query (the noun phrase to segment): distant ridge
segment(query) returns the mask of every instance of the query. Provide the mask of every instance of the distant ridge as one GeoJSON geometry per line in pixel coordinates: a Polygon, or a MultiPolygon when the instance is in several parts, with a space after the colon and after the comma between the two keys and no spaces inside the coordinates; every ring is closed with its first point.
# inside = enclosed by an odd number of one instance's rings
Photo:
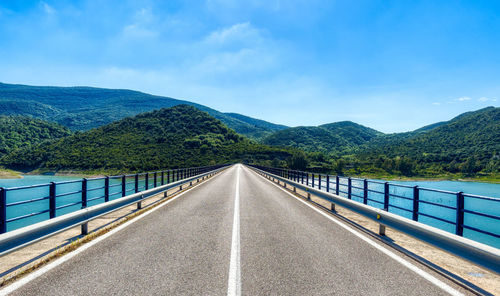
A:
{"type": "Polygon", "coordinates": [[[383,133],[367,127],[348,121],[342,121],[318,126],[296,127],[286,129],[278,131],[263,139],[263,143],[274,146],[293,147],[305,150],[311,152],[320,152],[332,154],[340,154],[349,152],[366,143],[375,137],[383,135],[383,133]]]}
{"type": "Polygon", "coordinates": [[[287,127],[233,113],[223,113],[205,106],[191,102],[124,89],[112,89],[88,87],[70,87],[34,86],[0,83],[0,114],[11,115],[23,115],[53,121],[72,129],[82,131],[101,126],[126,117],[153,110],[184,104],[190,105],[207,112],[241,134],[253,139],[260,139],[276,131],[287,127]]]}
{"type": "Polygon", "coordinates": [[[0,163],[9,168],[24,170],[40,169],[44,170],[115,171],[125,172],[150,170],[183,166],[200,166],[218,163],[237,162],[257,162],[278,159],[284,161],[292,154],[287,150],[270,147],[253,142],[229,129],[222,122],[206,113],[188,105],[178,105],[173,107],[139,114],[88,131],[76,133],[67,137],[37,146],[32,146],[17,150],[0,159],[0,163]]]}

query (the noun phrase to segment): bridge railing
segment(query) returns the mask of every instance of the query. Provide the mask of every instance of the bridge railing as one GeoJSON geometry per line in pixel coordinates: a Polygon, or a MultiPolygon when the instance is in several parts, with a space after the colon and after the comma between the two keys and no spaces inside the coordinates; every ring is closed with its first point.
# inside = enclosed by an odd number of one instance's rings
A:
{"type": "MultiPolygon", "coordinates": [[[[54,200],[48,208],[35,213],[43,212],[43,214],[52,212],[56,215],[46,220],[0,234],[0,257],[61,232],[80,225],[82,230],[82,234],[87,234],[87,226],[89,221],[128,206],[136,203],[139,210],[142,206],[142,200],[163,193],[165,198],[169,189],[178,187],[182,190],[183,185],[199,181],[211,176],[225,169],[228,165],[215,166],[181,169],[158,172],[130,175],[126,175],[101,178],[84,179],[75,181],[68,181],[41,185],[29,186],[29,188],[36,188],[49,186],[49,198],[35,198],[26,203],[44,201],[56,198],[62,198],[76,194],[82,199],[59,206],[54,200]],[[75,183],[81,186],[81,190],[67,192],[59,194],[54,194],[54,188],[59,189],[55,186],[62,186],[75,183]],[[73,207],[80,206],[78,210],[63,214],[56,211],[73,207]],[[132,194],[126,193],[133,190],[127,188],[127,182],[134,189],[132,194]],[[104,195],[93,193],[104,189],[104,195]],[[104,180],[104,184],[90,183],[104,180]],[[113,194],[120,197],[112,198],[113,194]],[[117,179],[116,183],[110,181],[117,179]],[[150,174],[154,178],[149,178],[150,174]]],[[[4,210],[10,203],[6,203],[4,198],[4,210]]],[[[22,216],[5,220],[16,219],[22,216]]],[[[13,190],[21,190],[18,188],[13,190]]]]}
{"type": "Polygon", "coordinates": [[[449,232],[500,248],[500,198],[490,197],[415,186],[410,186],[381,181],[321,174],[301,171],[259,166],[254,166],[260,169],[314,188],[328,192],[380,209],[432,226],[442,229],[449,232]]]}
{"type": "Polygon", "coordinates": [[[500,199],[496,198],[420,187],[395,184],[385,182],[354,178],[326,175],[314,173],[260,166],[252,166],[269,178],[277,179],[294,187],[315,195],[331,203],[333,211],[335,204],[345,207],[379,223],[381,235],[385,232],[386,225],[434,245],[496,272],[500,273],[499,225],[500,199]],[[478,221],[482,223],[477,226],[478,221]]]}
{"type": "Polygon", "coordinates": [[[98,204],[107,202],[135,193],[154,188],[217,169],[222,166],[205,166],[148,172],[142,173],[92,178],[86,178],[75,180],[8,188],[0,187],[0,234],[63,215],[98,204]]]}

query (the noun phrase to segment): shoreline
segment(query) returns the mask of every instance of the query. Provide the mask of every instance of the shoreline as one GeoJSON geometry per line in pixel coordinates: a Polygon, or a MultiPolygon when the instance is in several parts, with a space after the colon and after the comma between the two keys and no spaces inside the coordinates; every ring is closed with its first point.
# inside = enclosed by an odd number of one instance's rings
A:
{"type": "Polygon", "coordinates": [[[23,177],[22,173],[20,172],[4,169],[0,169],[0,179],[22,179],[23,177]]]}

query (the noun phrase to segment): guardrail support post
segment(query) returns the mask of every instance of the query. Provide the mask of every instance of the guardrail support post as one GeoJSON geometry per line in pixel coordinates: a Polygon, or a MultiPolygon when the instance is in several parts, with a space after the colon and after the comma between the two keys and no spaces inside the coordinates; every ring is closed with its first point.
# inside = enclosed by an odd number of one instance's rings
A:
{"type": "Polygon", "coordinates": [[[321,184],[322,186],[321,181],[321,174],[318,174],[318,189],[321,190],[321,184]]]}
{"type": "Polygon", "coordinates": [[[386,182],[384,184],[384,210],[387,211],[389,210],[389,184],[390,183],[386,182]]]}
{"type": "Polygon", "coordinates": [[[162,171],[161,174],[161,185],[162,185],[166,184],[164,182],[164,171],[162,171]]]}
{"type": "Polygon", "coordinates": [[[109,176],[107,176],[105,177],[104,192],[104,201],[107,202],[109,201],[109,176]]]}
{"type": "Polygon", "coordinates": [[[385,225],[379,224],[379,235],[384,236],[386,235],[386,229],[385,225]]]}
{"type": "Polygon", "coordinates": [[[157,172],[154,172],[154,187],[152,188],[156,188],[157,186],[157,172]]]}
{"type": "Polygon", "coordinates": [[[337,196],[338,194],[339,196],[339,177],[337,174],[336,179],[336,192],[335,190],[337,196]]]}
{"type": "Polygon", "coordinates": [[[87,180],[88,179],[84,178],[82,180],[82,209],[87,207],[87,180]]]}
{"type": "Polygon", "coordinates": [[[348,177],[348,199],[351,199],[352,197],[352,181],[350,177],[348,177]]]}
{"type": "Polygon", "coordinates": [[[363,202],[366,206],[368,199],[368,183],[367,179],[364,179],[363,184],[364,182],[363,187],[363,202]]]}
{"type": "Polygon", "coordinates": [[[87,222],[81,225],[81,235],[87,235],[88,233],[88,222],[87,222]]]}
{"type": "Polygon", "coordinates": [[[137,210],[143,209],[142,208],[142,200],[144,197],[145,196],[141,195],[141,199],[138,203],[137,201],[137,210]]]}
{"type": "Polygon", "coordinates": [[[139,190],[139,176],[137,173],[135,176],[135,192],[136,194],[139,190]]]}
{"type": "Polygon", "coordinates": [[[7,205],[6,198],[6,194],[7,192],[4,187],[0,188],[0,224],[1,222],[0,229],[0,234],[3,233],[5,233],[7,230],[6,223],[7,225],[6,219],[7,221],[6,212],[6,203],[7,205]]]}
{"type": "MultiPolygon", "coordinates": [[[[56,217],[56,186],[55,182],[51,182],[50,184],[49,191],[49,217],[52,218],[56,217]]],[[[83,190],[82,193],[83,195],[83,190]]]]}
{"type": "Polygon", "coordinates": [[[309,173],[306,173],[306,186],[309,186],[309,173]]]}
{"type": "Polygon", "coordinates": [[[458,192],[457,195],[456,224],[456,235],[463,236],[464,213],[464,197],[463,192],[458,192]]]}
{"type": "Polygon", "coordinates": [[[311,178],[312,182],[312,186],[311,184],[312,188],[314,188],[315,182],[315,178],[314,173],[312,173],[311,178]]]}
{"type": "Polygon", "coordinates": [[[328,174],[326,177],[326,191],[329,192],[330,190],[330,177],[328,174]]]}
{"type": "Polygon", "coordinates": [[[148,190],[149,186],[149,173],[145,173],[145,190],[148,190]]]}
{"type": "Polygon", "coordinates": [[[414,221],[418,221],[419,203],[419,190],[418,186],[414,186],[413,189],[413,205],[412,218],[414,221]]]}
{"type": "Polygon", "coordinates": [[[336,208],[334,203],[331,203],[331,210],[332,212],[336,212],[336,208]]]}

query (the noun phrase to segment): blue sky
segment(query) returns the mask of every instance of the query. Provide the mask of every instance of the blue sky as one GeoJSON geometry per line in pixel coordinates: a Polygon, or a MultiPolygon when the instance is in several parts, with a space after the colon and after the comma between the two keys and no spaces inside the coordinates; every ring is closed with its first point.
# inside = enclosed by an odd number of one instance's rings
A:
{"type": "Polygon", "coordinates": [[[113,88],[125,88],[197,102],[221,111],[234,112],[291,126],[320,124],[344,120],[350,120],[386,132],[409,131],[434,122],[450,119],[460,113],[490,106],[500,106],[500,1],[422,1],[356,0],[336,1],[296,0],[238,1],[234,0],[172,1],[83,0],[79,1],[16,1],[0,0],[0,81],[7,83],[66,86],[82,85],[113,88]]]}

